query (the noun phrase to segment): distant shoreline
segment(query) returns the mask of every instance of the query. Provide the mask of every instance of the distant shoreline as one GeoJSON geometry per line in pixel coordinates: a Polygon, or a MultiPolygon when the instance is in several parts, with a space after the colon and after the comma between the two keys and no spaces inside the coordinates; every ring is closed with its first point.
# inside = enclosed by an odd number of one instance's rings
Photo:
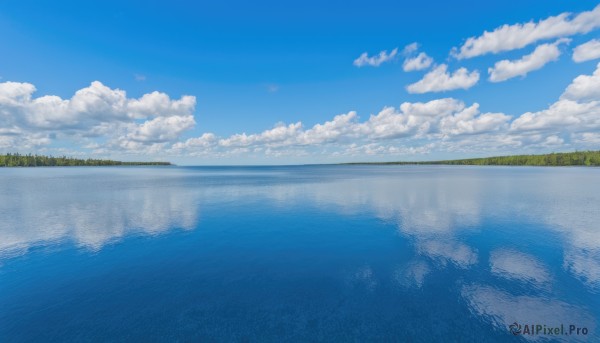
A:
{"type": "Polygon", "coordinates": [[[431,161],[403,161],[381,162],[360,162],[338,163],[341,165],[470,165],[493,166],[600,166],[600,151],[576,151],[576,152],[544,154],[536,155],[521,155],[499,156],[480,158],[431,161]]]}
{"type": "Polygon", "coordinates": [[[14,154],[10,154],[0,155],[0,167],[65,167],[88,166],[171,166],[171,162],[126,162],[113,160],[93,159],[83,159],[69,158],[65,156],[57,157],[38,155],[23,155],[16,153],[14,154]]]}
{"type": "MultiPolygon", "coordinates": [[[[400,161],[378,162],[351,162],[327,164],[314,164],[317,165],[468,165],[491,166],[600,166],[600,150],[598,151],[581,151],[562,153],[556,153],[533,155],[515,155],[449,160],[427,161],[400,161]]],[[[97,166],[174,166],[174,164],[167,162],[149,162],[145,161],[139,162],[132,162],[103,159],[83,159],[69,158],[64,156],[60,157],[56,157],[39,155],[23,155],[16,153],[10,154],[0,155],[0,168],[5,167],[42,167],[97,166]]]]}

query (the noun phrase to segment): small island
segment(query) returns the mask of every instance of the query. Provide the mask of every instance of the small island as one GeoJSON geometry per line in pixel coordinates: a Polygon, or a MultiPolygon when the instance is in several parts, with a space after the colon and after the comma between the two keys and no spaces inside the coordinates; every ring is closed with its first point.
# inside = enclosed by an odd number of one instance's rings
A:
{"type": "Polygon", "coordinates": [[[16,153],[10,154],[0,155],[0,167],[39,167],[72,166],[166,166],[173,165],[169,162],[125,162],[112,160],[96,159],[82,159],[70,158],[65,156],[57,157],[29,154],[23,155],[16,153]]]}
{"type": "Polygon", "coordinates": [[[426,161],[402,162],[404,161],[392,162],[364,162],[342,163],[346,165],[479,165],[483,166],[487,165],[508,166],[600,166],[600,151],[576,151],[577,152],[543,154],[537,155],[523,155],[501,156],[481,158],[460,159],[454,160],[426,161]]]}

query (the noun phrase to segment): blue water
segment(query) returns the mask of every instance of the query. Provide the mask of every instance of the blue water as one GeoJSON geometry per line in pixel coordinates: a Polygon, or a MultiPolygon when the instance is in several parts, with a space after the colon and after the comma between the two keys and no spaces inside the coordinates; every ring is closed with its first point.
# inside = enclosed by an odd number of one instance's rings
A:
{"type": "Polygon", "coordinates": [[[296,342],[457,342],[600,341],[600,168],[453,167],[435,166],[303,166],[299,167],[204,167],[0,168],[0,342],[296,342]],[[528,324],[585,328],[587,333],[558,336],[511,334],[509,324],[528,324]]]}

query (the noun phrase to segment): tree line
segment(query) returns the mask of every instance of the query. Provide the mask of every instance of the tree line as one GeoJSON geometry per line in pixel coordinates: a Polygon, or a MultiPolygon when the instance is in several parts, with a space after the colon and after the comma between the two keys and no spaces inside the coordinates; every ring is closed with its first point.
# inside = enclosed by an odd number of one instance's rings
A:
{"type": "Polygon", "coordinates": [[[511,166],[600,166],[600,151],[577,151],[565,153],[554,153],[538,155],[523,155],[501,156],[481,158],[460,159],[454,160],[429,161],[409,162],[386,162],[364,163],[347,163],[350,164],[371,164],[394,165],[488,165],[511,166]]]}
{"type": "Polygon", "coordinates": [[[154,165],[172,165],[168,162],[126,162],[102,159],[82,159],[70,158],[65,156],[55,157],[51,156],[35,155],[30,154],[24,155],[17,153],[11,154],[9,153],[4,155],[0,155],[0,167],[23,167],[74,166],[131,166],[154,165]]]}

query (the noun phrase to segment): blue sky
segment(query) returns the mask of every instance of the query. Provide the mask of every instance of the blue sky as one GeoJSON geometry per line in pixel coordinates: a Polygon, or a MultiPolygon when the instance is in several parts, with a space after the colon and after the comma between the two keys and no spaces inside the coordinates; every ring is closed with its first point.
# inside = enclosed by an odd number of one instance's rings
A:
{"type": "Polygon", "coordinates": [[[597,1],[528,1],[524,2],[440,1],[407,2],[383,1],[371,4],[355,1],[328,2],[306,1],[289,4],[274,1],[199,3],[188,1],[96,1],[0,1],[0,152],[59,154],[139,160],[167,160],[182,164],[276,164],[354,161],[425,160],[501,154],[596,149],[600,146],[600,93],[600,75],[594,76],[600,56],[600,9],[597,1]],[[415,68],[406,72],[409,60],[415,68]]]}

